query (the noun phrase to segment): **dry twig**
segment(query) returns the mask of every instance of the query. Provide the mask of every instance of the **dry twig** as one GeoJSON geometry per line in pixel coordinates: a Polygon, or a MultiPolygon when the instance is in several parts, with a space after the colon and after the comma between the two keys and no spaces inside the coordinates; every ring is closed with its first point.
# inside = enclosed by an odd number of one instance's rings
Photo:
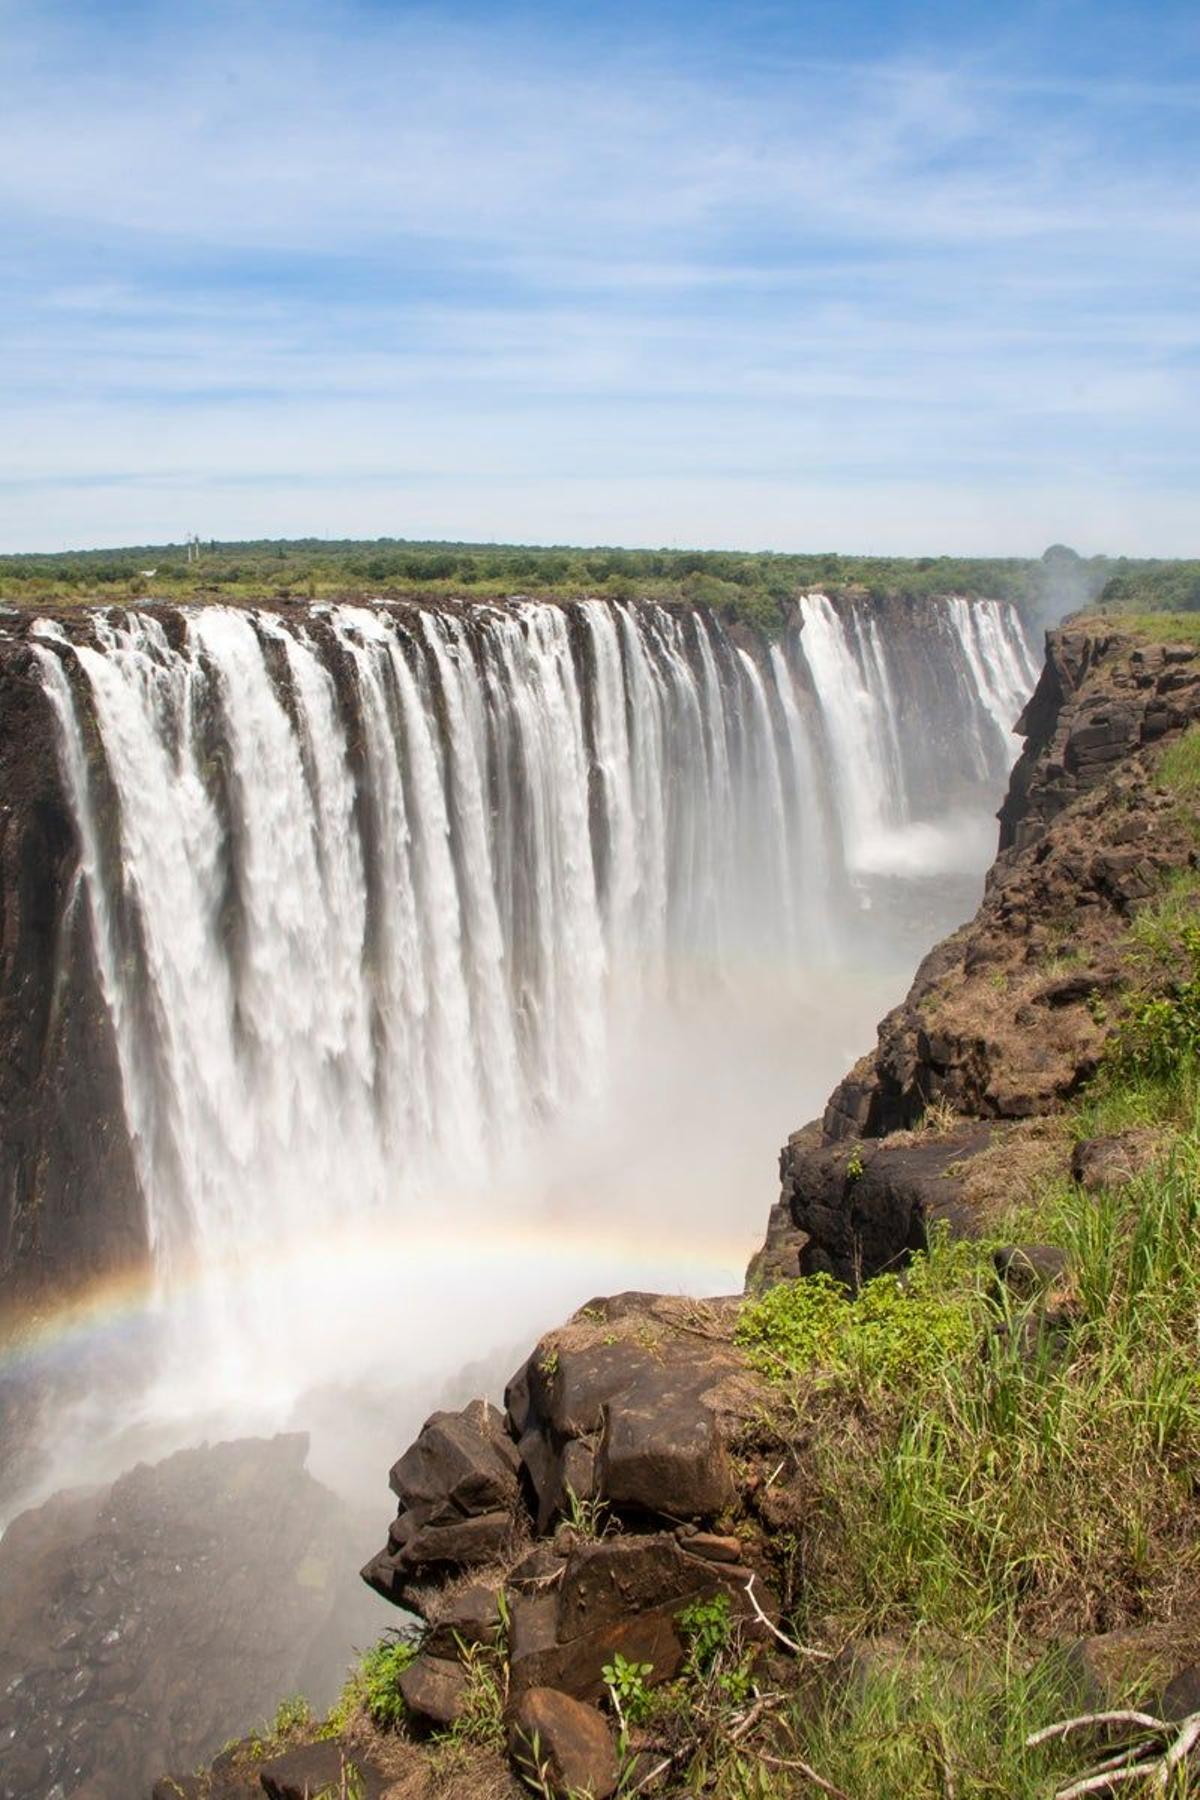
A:
{"type": "Polygon", "coordinates": [[[1105,1794],[1127,1782],[1152,1782],[1152,1791],[1165,1796],[1169,1790],[1173,1774],[1194,1755],[1200,1742],[1200,1711],[1174,1724],[1137,1711],[1121,1711],[1078,1716],[1031,1734],[1026,1740],[1026,1748],[1035,1748],[1085,1730],[1099,1731],[1116,1726],[1136,1726],[1146,1735],[1096,1764],[1075,1780],[1055,1792],[1055,1800],[1082,1800],[1090,1794],[1105,1794]]]}
{"type": "Polygon", "coordinates": [[[764,1613],[753,1591],[756,1576],[751,1575],[747,1581],[745,1590],[756,1617],[784,1647],[796,1655],[824,1661],[835,1661],[834,1653],[800,1644],[783,1633],[764,1613]]]}

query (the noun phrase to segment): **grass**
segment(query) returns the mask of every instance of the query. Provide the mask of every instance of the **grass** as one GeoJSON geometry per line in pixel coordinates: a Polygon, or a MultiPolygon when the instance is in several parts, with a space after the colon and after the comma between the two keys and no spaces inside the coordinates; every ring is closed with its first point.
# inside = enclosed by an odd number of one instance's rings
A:
{"type": "Polygon", "coordinates": [[[1200,797],[1200,727],[1193,725],[1170,744],[1161,757],[1158,770],[1160,779],[1168,789],[1183,798],[1194,799],[1200,797]]]}
{"type": "Polygon", "coordinates": [[[1091,626],[1101,630],[1107,629],[1158,643],[1200,644],[1200,611],[1165,611],[1119,611],[1089,614],[1075,622],[1081,626],[1091,626]]]}

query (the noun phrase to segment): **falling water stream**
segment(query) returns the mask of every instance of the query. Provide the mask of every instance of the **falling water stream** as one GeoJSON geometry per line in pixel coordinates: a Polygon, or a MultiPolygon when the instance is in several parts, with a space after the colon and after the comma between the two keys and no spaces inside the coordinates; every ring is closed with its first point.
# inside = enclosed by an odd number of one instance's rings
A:
{"type": "Polygon", "coordinates": [[[704,612],[591,601],[427,609],[329,605],[294,614],[226,608],[94,614],[84,628],[39,624],[36,651],[59,724],[63,770],[82,845],[84,885],[146,1215],[156,1346],[120,1430],[176,1433],[331,1419],[326,1473],[351,1457],[338,1431],[351,1397],[385,1390],[390,1447],[481,1358],[492,1377],[565,1308],[619,1284],[727,1290],[762,1230],[778,1142],[809,1115],[903,987],[918,951],[970,909],[1015,743],[1009,731],[1037,673],[1018,615],[1000,602],[936,601],[895,641],[869,606],[809,596],[782,642],[727,628],[704,612]]]}

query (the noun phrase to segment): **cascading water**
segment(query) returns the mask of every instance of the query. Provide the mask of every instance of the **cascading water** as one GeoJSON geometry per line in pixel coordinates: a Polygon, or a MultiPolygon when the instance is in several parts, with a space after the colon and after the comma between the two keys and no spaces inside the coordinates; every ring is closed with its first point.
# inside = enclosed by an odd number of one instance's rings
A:
{"type": "MultiPolygon", "coordinates": [[[[814,1107],[893,989],[855,983],[873,954],[861,904],[905,833],[952,832],[957,807],[994,805],[1016,746],[1008,731],[1036,674],[1019,618],[1000,602],[930,602],[917,648],[890,642],[870,607],[809,596],[784,642],[731,634],[706,613],[591,601],[428,610],[338,605],[294,616],[214,607],[163,620],[149,613],[97,614],[83,631],[42,623],[36,649],[57,718],[101,980],[112,1021],[164,1327],[153,1408],[187,1414],[253,1391],[271,1418],[317,1379],[351,1379],[344,1339],[383,1331],[426,1405],[431,1383],[621,1277],[726,1284],[762,1224],[775,1141],[814,1107]],[[727,1135],[738,1129],[732,1078],[760,1079],[725,1011],[750,993],[768,993],[776,1024],[751,1054],[782,1115],[751,1147],[762,1176],[745,1197],[694,1122],[667,1172],[629,1136],[624,1162],[611,1141],[644,1108],[647,1143],[718,1082],[727,1135]],[[462,1259],[474,1257],[510,1290],[507,1308],[464,1297],[462,1259]],[[701,1270],[654,1244],[687,1216],[701,1270]],[[454,1296],[454,1351],[416,1345],[454,1296]],[[706,1157],[724,1198],[709,1218],[696,1198],[706,1157]],[[328,1309],[353,1312],[331,1336],[328,1309]]],[[[954,921],[930,914],[928,936],[954,921]]]]}

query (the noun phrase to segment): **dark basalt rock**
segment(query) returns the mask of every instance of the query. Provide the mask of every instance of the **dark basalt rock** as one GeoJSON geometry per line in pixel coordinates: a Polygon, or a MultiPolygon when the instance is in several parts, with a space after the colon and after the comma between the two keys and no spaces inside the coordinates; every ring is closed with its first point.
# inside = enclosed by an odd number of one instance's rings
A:
{"type": "Polygon", "coordinates": [[[1017,1300],[1030,1300],[1049,1291],[1064,1280],[1069,1268],[1069,1257],[1060,1247],[1048,1245],[1005,1245],[994,1251],[993,1262],[999,1279],[1017,1300]]]}
{"type": "Polygon", "coordinates": [[[468,1685],[468,1673],[460,1660],[423,1653],[399,1677],[399,1688],[410,1715],[421,1725],[428,1728],[448,1728],[460,1717],[466,1702],[468,1685]]]}
{"type": "Polygon", "coordinates": [[[387,1784],[383,1776],[367,1762],[350,1756],[335,1742],[329,1741],[300,1746],[264,1763],[260,1771],[261,1789],[270,1800],[315,1800],[326,1795],[333,1796],[352,1791],[363,1800],[380,1800],[387,1784]]]}
{"type": "Polygon", "coordinates": [[[1178,1671],[1167,1685],[1162,1697],[1162,1714],[1168,1720],[1179,1721],[1200,1712],[1200,1663],[1194,1663],[1178,1671]]]}
{"type": "Polygon", "coordinates": [[[726,1444],[730,1422],[752,1410],[754,1383],[730,1341],[737,1302],[708,1302],[709,1331],[690,1329],[684,1314],[688,1305],[659,1296],[629,1294],[591,1303],[560,1331],[548,1335],[509,1383],[505,1399],[510,1430],[518,1438],[523,1470],[533,1497],[536,1525],[542,1531],[575,1500],[603,1500],[623,1512],[691,1520],[712,1519],[732,1503],[735,1488],[726,1444]]]}
{"type": "Polygon", "coordinates": [[[1072,1152],[1070,1170],[1072,1178],[1089,1193],[1127,1185],[1151,1164],[1159,1144],[1158,1133],[1146,1130],[1131,1130],[1077,1142],[1072,1152]]]}
{"type": "Polygon", "coordinates": [[[611,1731],[599,1712],[552,1688],[531,1688],[519,1697],[510,1717],[508,1732],[510,1754],[517,1769],[548,1788],[559,1800],[567,1796],[591,1800],[608,1800],[619,1784],[620,1770],[611,1731]]]}
{"type": "Polygon", "coordinates": [[[518,1499],[519,1454],[497,1409],[479,1399],[457,1413],[439,1412],[426,1421],[416,1441],[391,1469],[390,1484],[400,1500],[400,1511],[389,1529],[388,1543],[362,1570],[363,1579],[382,1596],[398,1604],[422,1607],[422,1582],[449,1568],[482,1567],[503,1557],[513,1536],[518,1499]]]}
{"type": "Polygon", "coordinates": [[[825,1272],[850,1286],[885,1270],[901,1268],[912,1252],[925,1248],[930,1227],[943,1221],[959,1232],[972,1232],[973,1220],[963,1201],[962,1163],[988,1147],[991,1135],[987,1127],[974,1126],[948,1135],[896,1145],[866,1140],[828,1144],[812,1126],[790,1139],[781,1156],[782,1194],[796,1229],[808,1238],[799,1258],[803,1273],[825,1272]]]}
{"type": "MultiPolygon", "coordinates": [[[[672,1533],[656,1533],[580,1543],[569,1553],[559,1582],[545,1591],[513,1598],[510,1617],[510,1685],[517,1694],[532,1686],[550,1686],[585,1701],[598,1701],[605,1692],[603,1669],[617,1653],[652,1666],[651,1685],[672,1680],[683,1664],[685,1651],[677,1614],[691,1601],[726,1592],[735,1616],[745,1620],[748,1634],[761,1633],[745,1590],[751,1572],[745,1566],[689,1555],[672,1533]]],[[[755,1587],[765,1611],[774,1608],[769,1591],[755,1587]]]]}
{"type": "Polygon", "coordinates": [[[423,1650],[433,1657],[452,1658],[459,1656],[460,1647],[493,1643],[501,1627],[500,1588],[498,1584],[476,1582],[450,1594],[430,1618],[430,1630],[423,1643],[423,1650]]]}
{"type": "Polygon", "coordinates": [[[425,1424],[415,1443],[393,1467],[388,1480],[404,1511],[420,1515],[423,1523],[435,1525],[448,1518],[461,1518],[509,1508],[516,1498],[518,1458],[498,1410],[483,1401],[475,1401],[458,1413],[435,1413],[425,1424]]]}

